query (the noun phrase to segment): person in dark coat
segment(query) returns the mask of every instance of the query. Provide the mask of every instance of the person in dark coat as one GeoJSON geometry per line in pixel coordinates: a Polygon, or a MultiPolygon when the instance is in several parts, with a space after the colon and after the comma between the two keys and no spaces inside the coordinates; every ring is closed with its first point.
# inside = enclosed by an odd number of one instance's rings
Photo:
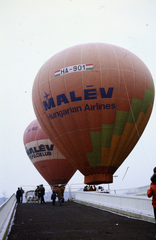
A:
{"type": "Polygon", "coordinates": [[[152,203],[154,212],[155,220],[155,225],[156,223],[156,173],[154,173],[151,178],[151,182],[150,189],[147,190],[147,195],[149,198],[152,197],[152,203]]]}
{"type": "Polygon", "coordinates": [[[41,193],[41,203],[45,203],[44,197],[45,193],[45,187],[44,189],[43,184],[40,185],[41,193]]]}
{"type": "Polygon", "coordinates": [[[23,202],[23,198],[24,190],[21,188],[23,187],[20,188],[21,192],[20,202],[22,203],[23,202]]]}
{"type": "Polygon", "coordinates": [[[55,206],[56,194],[54,190],[51,196],[51,198],[53,205],[54,206],[55,206]]]}
{"type": "Polygon", "coordinates": [[[41,204],[42,202],[42,190],[40,185],[37,189],[38,200],[38,204],[41,204]]]}
{"type": "Polygon", "coordinates": [[[16,190],[16,195],[17,203],[20,203],[21,193],[21,191],[19,187],[17,191],[16,190]]]}

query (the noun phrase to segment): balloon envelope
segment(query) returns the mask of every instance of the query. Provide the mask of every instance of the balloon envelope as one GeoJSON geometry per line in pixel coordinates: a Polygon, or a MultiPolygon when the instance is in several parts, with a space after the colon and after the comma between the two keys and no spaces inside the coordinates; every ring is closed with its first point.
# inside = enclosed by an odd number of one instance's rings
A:
{"type": "Polygon", "coordinates": [[[32,95],[34,108],[37,118],[46,134],[64,156],[70,160],[85,176],[85,183],[91,184],[112,182],[112,176],[117,169],[127,157],[138,141],[149,119],[152,110],[154,98],[154,87],[152,77],[147,67],[136,55],[125,49],[113,45],[101,43],[91,43],[79,45],[66,49],[49,59],[42,67],[35,78],[32,95]]]}
{"type": "Polygon", "coordinates": [[[26,152],[30,159],[33,164],[42,176],[50,185],[67,184],[67,183],[76,171],[76,169],[56,148],[50,140],[49,140],[36,119],[29,124],[24,133],[23,139],[25,147],[26,152]]]}

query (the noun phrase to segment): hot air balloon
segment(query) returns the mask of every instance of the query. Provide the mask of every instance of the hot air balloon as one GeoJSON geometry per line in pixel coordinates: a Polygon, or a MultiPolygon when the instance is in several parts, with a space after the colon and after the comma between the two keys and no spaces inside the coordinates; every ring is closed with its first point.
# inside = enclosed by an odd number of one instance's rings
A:
{"type": "Polygon", "coordinates": [[[43,129],[49,138],[64,156],[70,160],[85,177],[85,183],[90,184],[111,183],[113,180],[113,174],[128,156],[136,144],[142,134],[151,114],[154,100],[154,85],[151,74],[145,64],[136,55],[125,49],[114,45],[102,43],[91,43],[74,46],[66,49],[60,52],[48,60],[39,71],[35,79],[33,88],[32,97],[34,110],[38,120],[43,129]]]}
{"type": "Polygon", "coordinates": [[[27,127],[24,133],[23,139],[25,147],[26,152],[29,157],[31,161],[35,167],[46,181],[52,186],[56,187],[59,184],[63,184],[64,187],[76,171],[76,168],[59,152],[50,140],[49,140],[39,124],[37,120],[33,120],[27,127]]]}

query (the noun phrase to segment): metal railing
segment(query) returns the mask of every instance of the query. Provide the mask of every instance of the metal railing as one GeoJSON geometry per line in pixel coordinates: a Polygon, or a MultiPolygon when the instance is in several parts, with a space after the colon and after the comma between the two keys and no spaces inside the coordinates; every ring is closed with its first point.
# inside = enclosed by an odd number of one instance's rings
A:
{"type": "Polygon", "coordinates": [[[16,197],[14,193],[10,198],[5,201],[0,207],[0,238],[1,240],[5,239],[9,226],[11,220],[16,204],[16,197]]]}

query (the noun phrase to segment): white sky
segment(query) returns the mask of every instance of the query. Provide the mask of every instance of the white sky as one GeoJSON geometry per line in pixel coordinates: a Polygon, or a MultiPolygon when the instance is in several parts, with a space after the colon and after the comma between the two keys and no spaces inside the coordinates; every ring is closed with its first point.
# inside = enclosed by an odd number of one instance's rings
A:
{"type": "MultiPolygon", "coordinates": [[[[36,117],[33,110],[31,97],[33,81],[38,71],[45,61],[58,52],[68,47],[82,43],[97,42],[109,43],[123,47],[129,50],[141,58],[150,70],[155,83],[156,77],[156,69],[155,65],[156,57],[156,0],[56,0],[0,0],[0,71],[0,108],[1,112],[0,137],[0,147],[1,151],[0,166],[0,197],[4,195],[9,196],[15,192],[18,186],[27,185],[48,184],[37,171],[26,155],[23,143],[23,134],[25,129],[36,117]]],[[[156,113],[156,106],[154,105],[153,111],[149,122],[139,142],[135,148],[115,174],[119,176],[114,179],[114,183],[110,185],[111,189],[148,185],[152,174],[152,170],[156,165],[156,129],[155,125],[156,113]],[[127,168],[128,170],[124,179],[123,178],[127,168]]],[[[78,172],[71,180],[70,183],[83,183],[83,175],[78,172]]]]}

